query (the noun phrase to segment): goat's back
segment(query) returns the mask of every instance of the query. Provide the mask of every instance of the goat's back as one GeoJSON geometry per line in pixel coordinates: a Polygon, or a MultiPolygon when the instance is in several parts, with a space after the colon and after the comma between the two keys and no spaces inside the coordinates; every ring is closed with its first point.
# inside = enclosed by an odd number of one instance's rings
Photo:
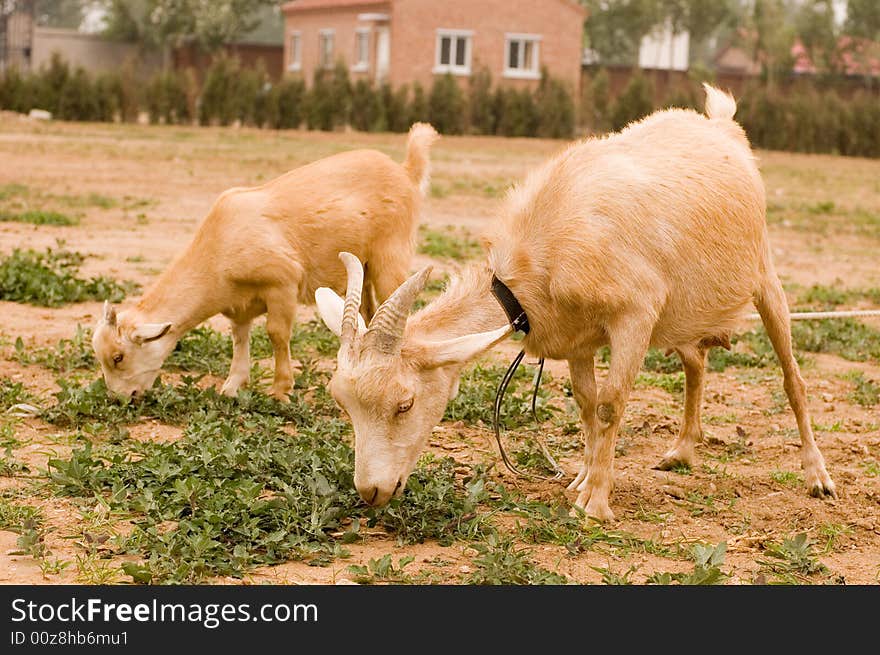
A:
{"type": "Polygon", "coordinates": [[[490,264],[515,292],[530,315],[547,316],[545,329],[536,329],[531,344],[546,342],[557,356],[581,339],[602,339],[602,323],[627,311],[643,309],[655,313],[654,345],[674,346],[728,330],[751,299],[765,264],[764,188],[745,135],[737,124],[727,119],[710,119],[689,110],[670,110],[656,113],[615,135],[576,143],[530,175],[522,186],[512,191],[496,233],[490,236],[490,264]]]}
{"type": "Polygon", "coordinates": [[[301,278],[300,298],[310,303],[316,288],[326,286],[344,292],[345,272],[338,259],[339,251],[351,252],[365,262],[371,262],[377,248],[383,248],[408,261],[411,257],[420,192],[403,167],[384,154],[374,150],[357,150],[337,154],[295,169],[259,187],[232,189],[221,195],[201,227],[194,243],[202,241],[204,250],[213,250],[226,271],[240,282],[270,284],[274,275],[283,276],[285,272],[301,278]]]}

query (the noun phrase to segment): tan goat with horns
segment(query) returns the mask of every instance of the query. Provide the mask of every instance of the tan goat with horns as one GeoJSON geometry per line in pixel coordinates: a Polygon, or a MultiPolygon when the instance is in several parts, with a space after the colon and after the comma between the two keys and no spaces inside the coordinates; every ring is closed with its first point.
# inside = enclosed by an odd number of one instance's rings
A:
{"type": "Polygon", "coordinates": [[[231,189],[222,194],[200,226],[190,245],[133,306],[119,312],[108,304],[94,332],[93,346],[109,390],[123,397],[133,397],[147,390],[154,382],[163,363],[184,333],[219,312],[232,320],[233,359],[222,393],[233,396],[249,379],[249,337],[253,318],[267,312],[267,330],[275,355],[275,374],[271,392],[278,399],[286,399],[292,384],[289,343],[297,302],[310,303],[317,288],[325,286],[343,289],[346,275],[335,256],[342,249],[357,253],[366,266],[369,291],[362,311],[369,317],[374,310],[373,299],[384,300],[406,279],[413,253],[419,203],[429,177],[429,148],[438,135],[430,125],[417,123],[410,130],[405,161],[401,165],[376,150],[358,150],[337,154],[300,167],[260,187],[231,189]]]}
{"type": "Polygon", "coordinates": [[[737,107],[733,98],[707,85],[706,115],[679,109],[658,112],[610,137],[579,141],[531,173],[522,185],[510,191],[501,217],[487,235],[488,264],[465,269],[439,298],[408,318],[409,309],[428,279],[430,268],[411,276],[378,310],[368,328],[357,321],[363,273],[356,256],[342,253],[349,276],[345,301],[327,288],[315,293],[322,319],[342,338],[337,369],[329,385],[332,394],[353,420],[356,442],[355,484],[364,501],[379,506],[401,491],[431,433],[457,389],[462,366],[512,332],[507,316],[490,289],[493,273],[509,287],[527,314],[532,328],[522,343],[529,355],[569,361],[573,393],[580,407],[585,439],[584,463],[569,488],[580,492],[575,504],[602,521],[614,518],[609,503],[616,436],[627,399],[649,345],[677,351],[687,376],[684,418],[678,438],[660,463],[662,469],[693,463],[695,442],[701,438],[700,408],[707,350],[725,344],[751,302],[757,306],[784,372],[784,385],[800,431],[805,482],[811,495],[835,495],[835,489],[812,433],[803,380],[793,355],[787,301],[773,265],[766,227],[764,187],[745,134],[733,118],[737,107]],[[598,392],[594,372],[595,350],[607,344],[612,351],[608,374],[598,392]]]}

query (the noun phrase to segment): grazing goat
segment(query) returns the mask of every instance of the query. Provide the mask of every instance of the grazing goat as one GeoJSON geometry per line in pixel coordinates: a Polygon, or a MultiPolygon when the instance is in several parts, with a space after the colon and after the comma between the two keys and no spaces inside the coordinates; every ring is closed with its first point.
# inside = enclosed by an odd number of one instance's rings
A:
{"type": "Polygon", "coordinates": [[[501,216],[484,240],[489,263],[467,269],[433,302],[408,318],[409,309],[428,278],[430,267],[412,276],[378,309],[367,329],[355,322],[363,275],[356,258],[343,252],[349,277],[345,301],[330,290],[319,289],[315,297],[324,322],[342,337],[337,369],[330,383],[331,393],[352,419],[356,437],[355,485],[365,502],[379,506],[400,492],[458,383],[463,365],[513,332],[507,315],[492,290],[493,274],[509,288],[526,313],[532,327],[522,345],[533,356],[567,360],[585,434],[584,463],[569,488],[580,491],[575,504],[600,521],[614,518],[609,505],[616,437],[627,398],[649,346],[675,350],[684,365],[686,384],[684,419],[678,438],[660,463],[660,469],[694,462],[694,443],[701,438],[700,407],[707,350],[726,344],[750,302],[756,304],[784,372],[784,385],[800,431],[806,485],[813,496],[835,495],[835,488],[813,436],[802,379],[793,355],[787,302],[773,266],[766,225],[764,187],[745,134],[733,118],[737,107],[732,97],[707,85],[706,116],[687,110],[660,111],[611,136],[578,141],[531,173],[522,185],[510,190],[501,216]],[[602,345],[611,345],[609,372],[597,393],[593,356],[602,345]]]}
{"type": "Polygon", "coordinates": [[[259,187],[231,189],[221,194],[187,248],[132,307],[119,311],[107,304],[94,332],[93,346],[109,389],[122,397],[134,397],[151,387],[163,363],[184,333],[220,312],[232,321],[233,356],[229,374],[221,392],[232,396],[249,380],[249,337],[253,318],[267,312],[267,330],[275,356],[275,372],[271,395],[285,400],[292,384],[289,343],[297,302],[310,303],[317,287],[345,288],[345,271],[336,257],[340,249],[355,253],[364,263],[369,291],[363,310],[366,317],[406,279],[413,254],[419,203],[429,175],[429,148],[438,135],[429,124],[415,124],[410,130],[405,161],[400,165],[376,150],[357,150],[334,155],[301,167],[259,187]]]}

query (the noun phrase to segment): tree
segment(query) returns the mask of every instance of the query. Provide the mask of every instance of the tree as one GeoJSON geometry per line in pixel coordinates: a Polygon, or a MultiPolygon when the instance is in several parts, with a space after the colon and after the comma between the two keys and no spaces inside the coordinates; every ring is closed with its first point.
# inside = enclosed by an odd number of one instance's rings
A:
{"type": "Polygon", "coordinates": [[[214,53],[225,44],[230,43],[256,27],[258,10],[272,3],[268,0],[225,0],[221,2],[205,0],[104,0],[107,16],[105,34],[113,38],[140,43],[145,47],[163,52],[165,67],[170,63],[170,51],[187,43],[197,43],[203,50],[214,53]]]}
{"type": "Polygon", "coordinates": [[[848,0],[847,7],[847,15],[844,27],[845,32],[850,35],[868,39],[876,42],[880,40],[880,4],[875,0],[848,0]]]}
{"type": "Polygon", "coordinates": [[[753,61],[761,67],[764,79],[768,87],[773,87],[779,74],[784,71],[790,71],[793,63],[791,52],[796,35],[790,20],[791,8],[786,0],[752,0],[751,4],[746,4],[744,11],[745,29],[742,34],[747,46],[751,52],[753,61]]]}
{"type": "Polygon", "coordinates": [[[36,0],[34,6],[35,18],[38,24],[50,27],[74,29],[79,27],[83,19],[85,5],[92,4],[84,0],[36,0]]]}
{"type": "MultiPolygon", "coordinates": [[[[736,15],[733,4],[733,0],[658,0],[655,12],[657,23],[655,27],[664,27],[670,29],[673,35],[681,34],[687,32],[690,38],[690,52],[692,60],[695,52],[699,52],[699,47],[724,24],[730,22],[736,15]]],[[[670,41],[670,48],[674,48],[674,43],[670,41]]]]}
{"type": "Polygon", "coordinates": [[[835,19],[832,0],[809,0],[797,9],[795,23],[798,36],[811,61],[818,71],[829,73],[840,73],[842,66],[842,62],[839,51],[839,40],[840,34],[835,19]]]}
{"type": "Polygon", "coordinates": [[[642,37],[652,30],[661,21],[658,0],[581,0],[581,4],[588,10],[585,26],[585,35],[586,45],[597,53],[602,64],[623,63],[631,64],[635,63],[642,37]]]}
{"type": "Polygon", "coordinates": [[[871,75],[869,62],[873,59],[880,59],[880,3],[875,0],[849,0],[847,6],[847,16],[842,31],[853,40],[850,45],[850,49],[854,56],[862,63],[865,74],[866,85],[870,87],[875,81],[871,75]]]}
{"type": "Polygon", "coordinates": [[[690,33],[691,41],[695,43],[701,43],[707,39],[722,25],[736,18],[736,12],[730,0],[667,0],[681,5],[679,12],[681,19],[681,27],[690,33]]]}

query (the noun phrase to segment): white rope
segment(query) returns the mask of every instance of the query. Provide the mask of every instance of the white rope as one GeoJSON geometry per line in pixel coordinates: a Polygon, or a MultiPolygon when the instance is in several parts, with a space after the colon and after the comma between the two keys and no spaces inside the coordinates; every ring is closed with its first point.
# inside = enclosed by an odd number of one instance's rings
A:
{"type": "MultiPolygon", "coordinates": [[[[880,310],[851,310],[847,311],[811,312],[797,312],[789,314],[792,320],[805,320],[835,318],[858,317],[880,317],[880,310]]],[[[746,319],[753,320],[761,320],[760,315],[756,313],[747,315],[746,319]]]]}

